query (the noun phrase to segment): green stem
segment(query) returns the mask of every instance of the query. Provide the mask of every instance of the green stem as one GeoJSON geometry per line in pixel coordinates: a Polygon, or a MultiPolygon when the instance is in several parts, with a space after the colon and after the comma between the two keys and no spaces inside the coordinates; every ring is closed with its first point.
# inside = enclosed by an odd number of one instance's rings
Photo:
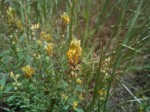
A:
{"type": "Polygon", "coordinates": [[[99,66],[96,76],[96,82],[95,86],[94,91],[92,102],[90,106],[89,111],[90,112],[93,107],[95,104],[98,96],[98,92],[99,86],[102,81],[100,71],[100,69],[102,61],[103,51],[103,46],[101,49],[101,53],[99,59],[99,66]]]}
{"type": "MultiPolygon", "coordinates": [[[[122,47],[118,50],[117,59],[117,60],[114,65],[113,73],[112,73],[110,82],[109,82],[107,91],[105,100],[104,105],[103,112],[107,111],[106,110],[106,105],[108,100],[110,88],[111,88],[112,81],[116,71],[119,67],[121,60],[123,56],[123,47],[122,47]]],[[[138,16],[140,10],[143,2],[143,0],[141,0],[141,1],[137,9],[135,16],[133,17],[130,25],[127,33],[125,37],[125,38],[122,43],[124,44],[128,44],[127,43],[130,37],[130,35],[132,32],[133,28],[138,16]]]]}
{"type": "Polygon", "coordinates": [[[73,20],[73,16],[74,10],[75,0],[73,0],[71,11],[70,19],[69,32],[69,43],[71,41],[72,37],[72,30],[73,20]]]}

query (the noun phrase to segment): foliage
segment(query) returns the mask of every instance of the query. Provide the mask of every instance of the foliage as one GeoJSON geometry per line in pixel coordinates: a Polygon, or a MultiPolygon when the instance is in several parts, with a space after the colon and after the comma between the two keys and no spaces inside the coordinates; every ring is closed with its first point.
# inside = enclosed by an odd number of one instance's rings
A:
{"type": "MultiPolygon", "coordinates": [[[[47,112],[65,112],[69,111],[84,112],[101,112],[112,111],[109,107],[109,100],[112,95],[115,88],[119,84],[123,86],[137,103],[139,109],[136,108],[135,111],[150,111],[149,102],[147,102],[149,98],[148,96],[142,96],[133,94],[123,81],[124,76],[135,71],[135,68],[145,66],[150,69],[149,64],[147,64],[144,59],[149,59],[149,49],[150,35],[149,30],[150,26],[149,11],[149,0],[86,0],[69,0],[65,1],[49,0],[0,0],[0,14],[2,15],[0,19],[0,96],[1,94],[0,101],[8,106],[8,108],[0,107],[0,109],[7,111],[32,112],[38,112],[42,111],[47,112]],[[143,98],[141,102],[140,98],[143,98]]],[[[127,110],[123,103],[120,107],[125,111],[127,110]]],[[[146,88],[146,94],[150,90],[146,88]]]]}

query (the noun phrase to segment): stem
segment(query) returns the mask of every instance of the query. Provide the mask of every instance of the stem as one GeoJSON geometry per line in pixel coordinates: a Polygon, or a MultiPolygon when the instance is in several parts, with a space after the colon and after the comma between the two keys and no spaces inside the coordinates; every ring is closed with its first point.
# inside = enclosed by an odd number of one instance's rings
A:
{"type": "Polygon", "coordinates": [[[103,47],[101,47],[101,53],[99,59],[99,66],[96,76],[96,85],[95,83],[94,93],[91,105],[90,106],[89,110],[90,112],[92,108],[96,102],[98,94],[98,89],[100,84],[102,80],[100,77],[101,76],[100,71],[100,69],[102,61],[103,51],[103,47]]]}
{"type": "Polygon", "coordinates": [[[75,0],[73,0],[71,11],[70,19],[69,32],[69,41],[71,41],[72,37],[72,28],[73,20],[73,16],[74,10],[75,0]]]}
{"type": "MultiPolygon", "coordinates": [[[[123,47],[121,46],[122,47],[118,50],[117,59],[117,60],[114,64],[113,74],[112,72],[110,83],[109,81],[107,92],[104,104],[103,112],[107,111],[106,110],[106,106],[109,95],[109,92],[111,87],[112,81],[116,71],[119,67],[121,60],[123,56],[123,47]]],[[[133,18],[132,17],[131,23],[128,30],[126,35],[125,36],[124,40],[123,40],[122,44],[126,44],[125,45],[127,44],[129,39],[130,39],[131,35],[130,35],[132,32],[134,25],[136,21],[141,8],[143,1],[144,0],[141,0],[141,1],[137,9],[136,13],[133,18]]]]}

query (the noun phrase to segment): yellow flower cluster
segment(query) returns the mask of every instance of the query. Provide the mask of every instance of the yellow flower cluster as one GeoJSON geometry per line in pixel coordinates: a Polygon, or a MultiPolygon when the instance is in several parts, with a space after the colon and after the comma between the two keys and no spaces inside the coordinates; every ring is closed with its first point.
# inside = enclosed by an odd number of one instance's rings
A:
{"type": "Polygon", "coordinates": [[[16,21],[16,25],[19,30],[23,30],[22,24],[20,20],[17,19],[16,21]]]}
{"type": "Polygon", "coordinates": [[[106,91],[100,89],[98,92],[98,93],[100,96],[104,96],[106,93],[106,91]]]}
{"type": "Polygon", "coordinates": [[[13,8],[9,7],[7,11],[8,21],[8,23],[11,23],[9,24],[13,23],[16,15],[15,10],[13,8]]]}
{"type": "Polygon", "coordinates": [[[85,100],[84,99],[82,92],[79,96],[80,101],[81,100],[85,100]]]}
{"type": "Polygon", "coordinates": [[[16,18],[16,13],[14,9],[10,7],[9,7],[7,11],[8,21],[9,24],[13,26],[15,25],[13,24],[15,24],[17,28],[21,31],[23,30],[23,28],[22,24],[20,20],[16,18]]]}
{"type": "Polygon", "coordinates": [[[79,78],[77,78],[76,81],[76,83],[81,84],[82,82],[83,81],[79,78]]]}
{"type": "Polygon", "coordinates": [[[18,79],[20,75],[18,74],[14,75],[14,74],[11,70],[10,75],[10,77],[16,81],[18,80],[16,79],[18,79]]]}
{"type": "Polygon", "coordinates": [[[79,56],[80,56],[82,52],[82,48],[80,46],[80,40],[77,40],[75,37],[71,42],[69,49],[69,51],[67,53],[67,57],[69,61],[69,62],[72,66],[73,63],[73,65],[78,63],[79,61],[79,56]]]}
{"type": "Polygon", "coordinates": [[[78,103],[79,102],[75,101],[73,103],[73,109],[76,109],[78,105],[78,103]]]}
{"type": "Polygon", "coordinates": [[[14,74],[11,70],[10,75],[10,76],[14,81],[12,84],[14,88],[14,90],[17,90],[19,86],[20,88],[21,84],[21,83],[18,82],[18,80],[20,76],[19,74],[14,75],[14,74]]]}
{"type": "Polygon", "coordinates": [[[62,94],[62,98],[65,100],[69,99],[68,98],[68,96],[64,94],[62,94]]]}
{"type": "Polygon", "coordinates": [[[43,40],[47,42],[50,42],[52,39],[51,35],[46,33],[47,32],[42,31],[40,34],[40,35],[42,39],[43,40]]]}
{"type": "Polygon", "coordinates": [[[42,41],[39,39],[38,38],[37,43],[40,47],[42,45],[42,41]]]}
{"type": "Polygon", "coordinates": [[[62,19],[64,24],[67,25],[70,23],[70,19],[66,12],[64,12],[61,16],[62,19]]]}
{"type": "Polygon", "coordinates": [[[49,56],[53,54],[53,44],[51,43],[47,43],[46,47],[45,45],[45,50],[49,56]]]}
{"type": "Polygon", "coordinates": [[[42,31],[40,34],[41,37],[42,38],[37,40],[38,45],[41,45],[43,41],[45,42],[44,47],[45,50],[49,56],[53,54],[53,44],[51,43],[52,37],[51,35],[46,33],[47,32],[42,31]]]}
{"type": "Polygon", "coordinates": [[[31,27],[31,30],[34,30],[39,29],[39,23],[35,24],[34,23],[31,27]]]}
{"type": "Polygon", "coordinates": [[[27,78],[30,78],[34,75],[32,74],[35,74],[35,72],[34,68],[33,68],[29,65],[25,65],[27,66],[22,67],[22,72],[23,70],[24,74],[27,78]]]}
{"type": "Polygon", "coordinates": [[[41,58],[41,55],[39,53],[35,53],[33,54],[34,58],[39,59],[41,58]]]}

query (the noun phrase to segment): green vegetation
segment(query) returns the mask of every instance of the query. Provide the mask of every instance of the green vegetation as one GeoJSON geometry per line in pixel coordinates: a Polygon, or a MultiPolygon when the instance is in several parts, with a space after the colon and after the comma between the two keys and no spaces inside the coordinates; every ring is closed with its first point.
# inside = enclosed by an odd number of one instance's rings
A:
{"type": "Polygon", "coordinates": [[[149,8],[150,0],[0,0],[0,66],[0,111],[13,112],[97,112],[150,112],[150,103],[149,99],[150,85],[149,81],[150,75],[150,21],[150,6],[149,8]],[[115,97],[116,100],[121,99],[117,104],[112,98],[116,95],[118,91],[124,93],[121,98],[115,97]],[[142,80],[142,84],[138,82],[142,80]],[[132,103],[132,107],[128,105],[132,103]]]}

